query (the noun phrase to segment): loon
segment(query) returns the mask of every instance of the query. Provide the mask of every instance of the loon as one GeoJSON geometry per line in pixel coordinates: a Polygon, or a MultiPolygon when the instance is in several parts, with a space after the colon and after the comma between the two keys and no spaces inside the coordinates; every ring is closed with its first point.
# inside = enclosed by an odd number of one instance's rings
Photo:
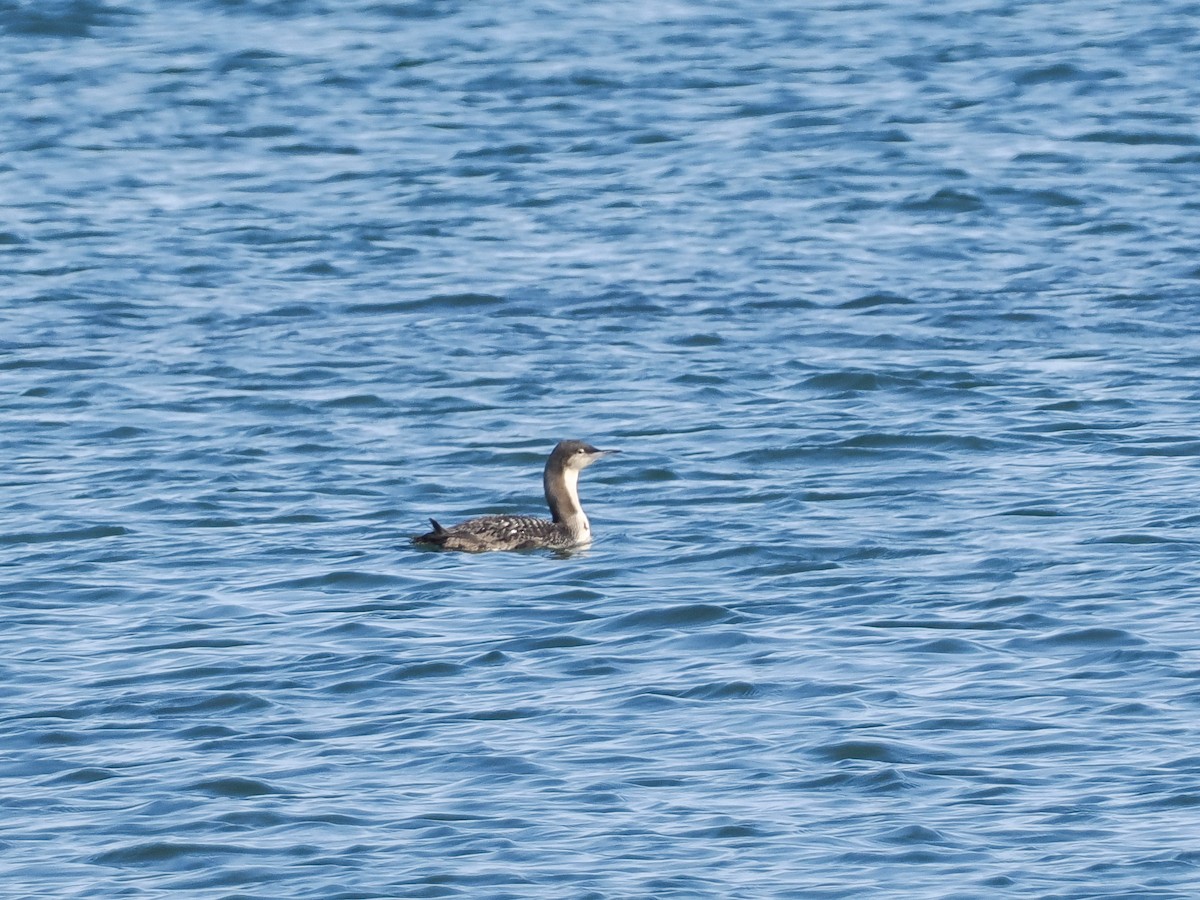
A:
{"type": "Polygon", "coordinates": [[[600,450],[580,440],[564,440],[557,444],[547,460],[543,476],[545,496],[552,516],[550,520],[524,515],[491,515],[473,518],[446,529],[431,517],[432,532],[411,538],[413,544],[437,546],[447,550],[470,551],[545,549],[567,550],[588,545],[592,539],[590,524],[580,504],[577,487],[579,472],[604,456],[620,452],[616,450],[600,450]]]}

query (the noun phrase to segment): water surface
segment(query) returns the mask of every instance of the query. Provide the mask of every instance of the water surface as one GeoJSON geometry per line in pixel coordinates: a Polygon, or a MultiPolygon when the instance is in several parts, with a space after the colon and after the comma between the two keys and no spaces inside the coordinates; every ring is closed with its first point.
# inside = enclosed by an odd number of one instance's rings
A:
{"type": "Polygon", "coordinates": [[[1,806],[0,877],[11,896],[96,897],[1194,897],[1200,877],[1195,808],[1200,797],[1197,362],[1200,147],[1196,4],[1055,3],[738,3],[186,2],[0,2],[0,322],[1,806]],[[622,449],[581,481],[597,542],[581,554],[432,554],[407,545],[428,519],[540,510],[540,469],[554,441],[571,436],[622,449]]]}

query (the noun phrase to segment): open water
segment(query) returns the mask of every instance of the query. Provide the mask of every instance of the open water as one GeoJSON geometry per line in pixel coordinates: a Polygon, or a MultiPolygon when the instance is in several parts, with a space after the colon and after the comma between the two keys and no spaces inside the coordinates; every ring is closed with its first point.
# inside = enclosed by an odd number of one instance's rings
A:
{"type": "Polygon", "coordinates": [[[1200,337],[1200,155],[1199,4],[1066,0],[599,2],[420,0],[0,0],[0,894],[9,898],[1200,897],[1200,337]],[[623,449],[581,480],[597,543],[580,554],[444,554],[409,547],[428,519],[541,510],[540,466],[563,436],[623,449]]]}

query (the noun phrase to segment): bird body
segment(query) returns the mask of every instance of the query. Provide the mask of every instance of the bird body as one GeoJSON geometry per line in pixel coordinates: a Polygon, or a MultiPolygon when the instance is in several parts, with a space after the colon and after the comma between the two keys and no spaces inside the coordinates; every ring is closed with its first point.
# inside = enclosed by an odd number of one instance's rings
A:
{"type": "Polygon", "coordinates": [[[558,443],[547,461],[543,475],[543,484],[551,519],[522,515],[490,515],[473,518],[447,528],[431,518],[432,531],[412,538],[414,544],[434,546],[449,550],[468,551],[547,549],[567,550],[588,545],[592,539],[590,523],[580,504],[577,487],[579,472],[601,457],[620,451],[598,449],[582,441],[569,440],[558,443]]]}

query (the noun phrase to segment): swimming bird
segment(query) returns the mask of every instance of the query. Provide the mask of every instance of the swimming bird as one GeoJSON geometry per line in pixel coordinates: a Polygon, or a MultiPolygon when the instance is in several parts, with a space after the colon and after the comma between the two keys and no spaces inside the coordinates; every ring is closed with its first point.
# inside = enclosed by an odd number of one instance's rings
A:
{"type": "Polygon", "coordinates": [[[620,451],[598,449],[581,440],[564,440],[557,444],[547,460],[543,475],[545,497],[551,513],[551,519],[520,515],[489,515],[470,519],[447,529],[431,518],[432,531],[412,538],[413,544],[437,546],[447,550],[470,551],[545,549],[567,550],[588,545],[592,540],[590,523],[580,504],[577,486],[579,473],[600,458],[620,451]]]}

